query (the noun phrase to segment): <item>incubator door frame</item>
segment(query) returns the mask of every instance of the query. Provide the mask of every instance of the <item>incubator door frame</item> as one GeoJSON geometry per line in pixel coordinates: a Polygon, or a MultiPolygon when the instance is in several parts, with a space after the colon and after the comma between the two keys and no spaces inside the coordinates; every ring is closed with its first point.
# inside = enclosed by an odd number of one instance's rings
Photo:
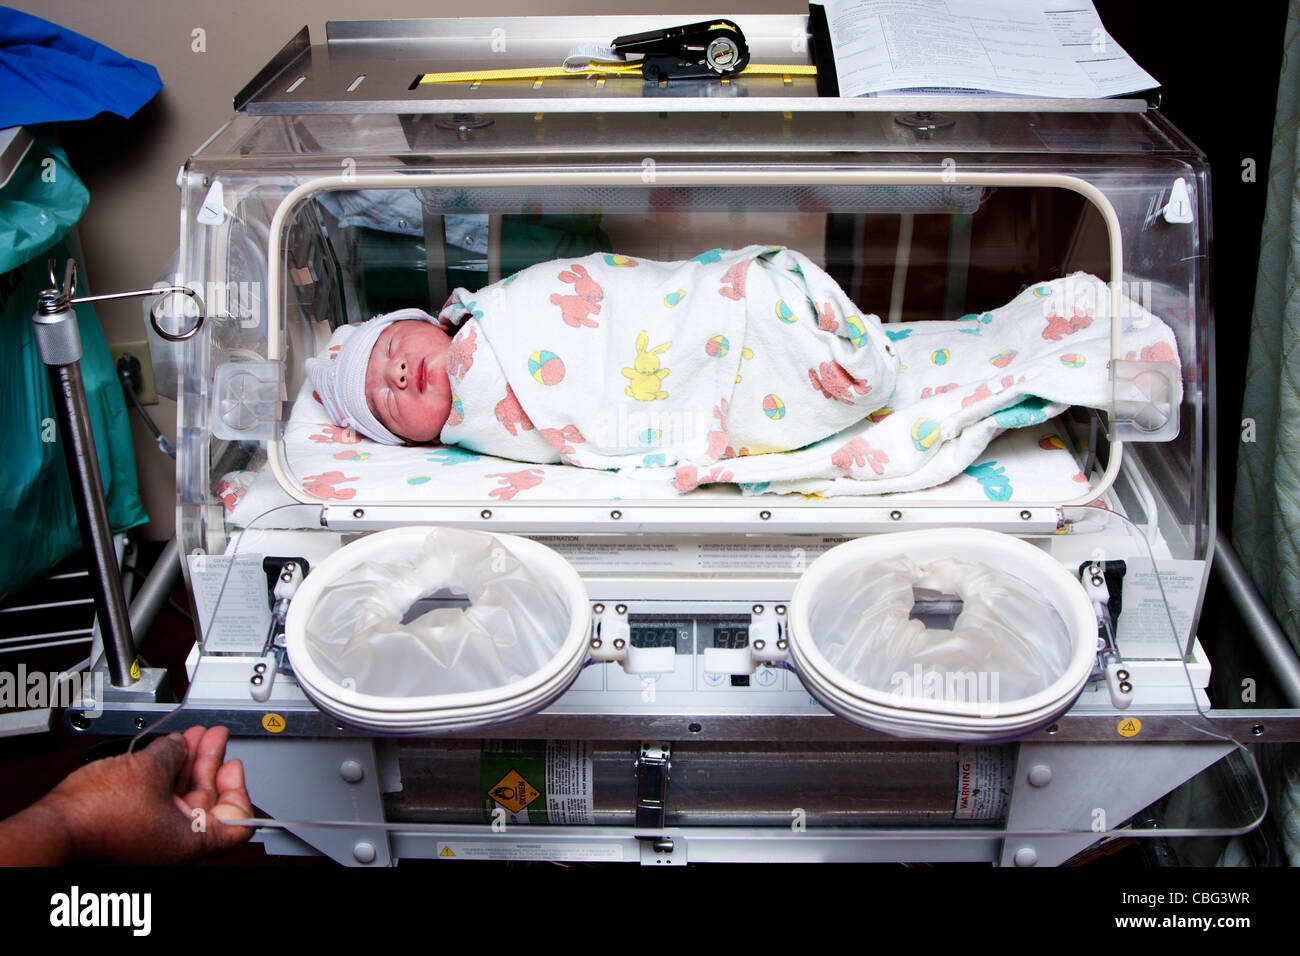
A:
{"type": "MultiPolygon", "coordinates": [[[[656,185],[705,186],[787,186],[791,185],[1036,187],[1065,189],[1077,193],[1094,206],[1103,217],[1109,242],[1112,378],[1115,361],[1122,358],[1122,328],[1117,318],[1122,312],[1123,248],[1119,215],[1105,194],[1088,180],[1066,174],[968,172],[949,168],[933,171],[897,171],[833,169],[809,169],[794,173],[739,169],[717,174],[661,166],[655,170],[656,185]]],[[[338,190],[450,187],[585,186],[642,186],[646,183],[639,166],[636,171],[587,170],[534,173],[513,172],[378,174],[353,174],[315,178],[294,188],[279,203],[271,220],[267,263],[268,362],[281,363],[285,360],[282,272],[286,232],[292,212],[301,201],[320,192],[338,190]]],[[[1104,494],[1118,478],[1123,458],[1123,441],[1110,436],[1107,466],[1097,485],[1081,496],[1065,501],[1021,502],[1013,508],[980,500],[928,503],[899,493],[888,500],[873,498],[874,505],[796,504],[774,501],[758,510],[750,500],[708,500],[712,520],[720,525],[793,531],[805,525],[825,526],[829,509],[835,510],[837,527],[844,517],[859,525],[865,514],[870,531],[897,525],[900,506],[930,510],[979,509],[981,520],[1029,531],[1025,524],[1055,521],[1033,510],[1087,504],[1104,494]]],[[[365,527],[389,527],[396,523],[482,524],[480,505],[491,505],[502,519],[518,507],[487,498],[480,502],[447,504],[425,501],[350,502],[345,513],[366,521],[365,527]]],[[[524,523],[530,529],[542,530],[555,523],[567,529],[609,530],[611,514],[607,502],[557,502],[558,509],[534,504],[545,513],[524,523]]],[[[637,530],[667,530],[682,525],[699,527],[690,504],[647,502],[637,509],[637,530]]],[[[278,484],[292,499],[305,504],[321,503],[305,493],[290,476],[280,437],[267,439],[268,463],[278,484]]]]}

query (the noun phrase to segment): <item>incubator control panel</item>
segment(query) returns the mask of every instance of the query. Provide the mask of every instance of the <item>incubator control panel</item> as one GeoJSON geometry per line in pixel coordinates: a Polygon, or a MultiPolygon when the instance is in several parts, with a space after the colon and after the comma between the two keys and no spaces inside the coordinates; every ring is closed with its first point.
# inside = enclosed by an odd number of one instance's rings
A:
{"type": "Polygon", "coordinates": [[[673,648],[673,670],[655,674],[630,674],[618,662],[590,663],[554,706],[619,710],[635,705],[642,710],[648,705],[698,707],[702,704],[743,707],[749,710],[780,712],[805,712],[822,710],[806,691],[793,671],[784,667],[761,664],[750,674],[734,674],[711,671],[704,666],[707,649],[742,650],[750,647],[752,619],[749,606],[732,613],[638,612],[633,605],[628,614],[631,647],[648,649],[673,648]]]}

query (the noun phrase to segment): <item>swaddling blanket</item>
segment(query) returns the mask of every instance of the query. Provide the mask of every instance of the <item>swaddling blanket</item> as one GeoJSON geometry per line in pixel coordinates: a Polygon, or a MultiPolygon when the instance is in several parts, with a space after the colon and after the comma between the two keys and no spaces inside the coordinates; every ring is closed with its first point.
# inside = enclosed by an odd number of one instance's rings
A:
{"type": "Polygon", "coordinates": [[[709,464],[727,457],[794,450],[834,434],[882,406],[894,390],[898,362],[876,316],[862,315],[829,276],[802,254],[780,247],[753,246],[737,251],[712,250],[685,262],[664,263],[606,254],[534,266],[472,295],[457,289],[439,317],[461,327],[447,355],[453,407],[440,439],[482,453],[525,461],[619,470],[709,464]]]}
{"type": "MultiPolygon", "coordinates": [[[[862,314],[825,273],[797,252],[758,245],[734,252],[710,251],[686,263],[665,264],[600,254],[575,261],[567,268],[542,263],[471,296],[457,289],[440,317],[463,324],[448,356],[454,406],[441,440],[514,460],[616,470],[627,477],[670,482],[683,494],[705,483],[735,482],[747,493],[879,494],[932,487],[964,471],[1002,430],[1041,423],[1072,405],[1110,405],[1111,305],[1108,285],[1083,273],[1028,288],[1005,307],[944,322],[923,322],[882,329],[874,316],[862,314]]],[[[1172,330],[1136,304],[1123,299],[1123,357],[1178,364],[1172,330]]]]}

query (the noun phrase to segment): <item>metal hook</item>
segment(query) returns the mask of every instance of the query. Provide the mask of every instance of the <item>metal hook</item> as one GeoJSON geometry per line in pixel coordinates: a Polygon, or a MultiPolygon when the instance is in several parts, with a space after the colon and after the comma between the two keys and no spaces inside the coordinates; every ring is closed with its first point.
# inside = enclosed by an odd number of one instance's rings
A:
{"type": "MultiPolygon", "coordinates": [[[[75,260],[69,259],[66,264],[61,296],[62,304],[68,306],[85,303],[137,297],[159,296],[150,309],[150,322],[155,332],[169,342],[181,342],[190,339],[200,330],[206,317],[204,301],[197,292],[187,287],[175,285],[167,285],[150,289],[72,298],[76,286],[77,272],[75,260]],[[163,329],[158,320],[157,310],[164,297],[173,294],[184,294],[196,303],[198,316],[193,326],[183,333],[173,333],[163,329]]],[[[60,296],[60,288],[56,278],[57,265],[55,259],[48,260],[51,284],[50,295],[60,296]]]]}
{"type": "Polygon", "coordinates": [[[150,319],[152,327],[157,334],[168,341],[175,342],[185,341],[193,337],[200,329],[205,319],[205,305],[201,297],[195,290],[181,286],[169,286],[163,289],[151,290],[159,293],[159,297],[150,309],[150,319]],[[176,293],[185,294],[197,305],[198,315],[193,326],[187,331],[177,334],[168,332],[160,326],[157,316],[157,309],[167,295],[176,293]]]}

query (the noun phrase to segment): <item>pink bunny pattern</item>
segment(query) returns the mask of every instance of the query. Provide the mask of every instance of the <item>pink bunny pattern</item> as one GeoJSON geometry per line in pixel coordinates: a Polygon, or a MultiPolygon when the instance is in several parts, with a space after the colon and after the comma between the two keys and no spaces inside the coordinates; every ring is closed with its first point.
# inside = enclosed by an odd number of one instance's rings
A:
{"type": "Polygon", "coordinates": [[[604,293],[602,287],[593,280],[584,266],[575,263],[571,265],[571,271],[566,270],[559,273],[559,279],[574,286],[574,294],[553,293],[550,297],[551,303],[560,307],[563,321],[571,327],[599,327],[598,323],[589,316],[599,314],[604,293]]]}

